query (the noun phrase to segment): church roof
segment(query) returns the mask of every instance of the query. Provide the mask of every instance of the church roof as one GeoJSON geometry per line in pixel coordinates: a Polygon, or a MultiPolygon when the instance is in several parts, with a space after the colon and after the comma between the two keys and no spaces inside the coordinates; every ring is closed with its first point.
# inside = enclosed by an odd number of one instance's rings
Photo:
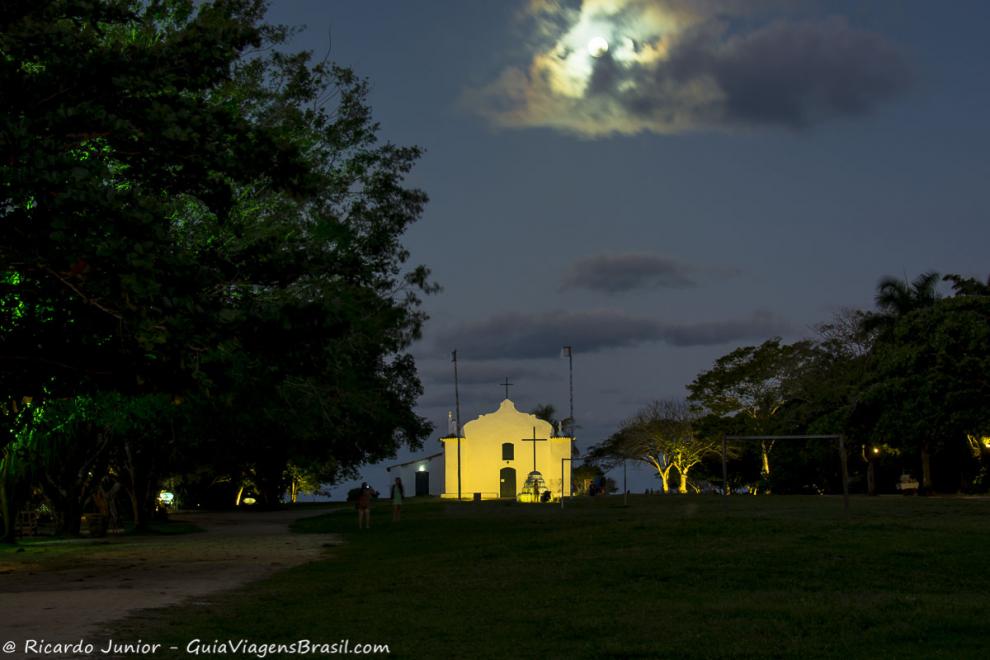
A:
{"type": "Polygon", "coordinates": [[[423,461],[427,461],[443,456],[443,452],[439,452],[434,454],[423,457],[418,458],[402,463],[393,465],[386,468],[386,471],[389,471],[394,468],[398,468],[415,463],[418,463],[423,461]]]}
{"type": "Polygon", "coordinates": [[[527,435],[532,431],[528,430],[535,427],[540,437],[556,437],[552,425],[533,414],[519,411],[512,400],[504,399],[496,411],[480,415],[479,417],[466,423],[463,428],[465,438],[471,438],[472,431],[476,434],[485,435],[494,430],[500,430],[509,427],[516,427],[521,430],[525,430],[527,435]]]}

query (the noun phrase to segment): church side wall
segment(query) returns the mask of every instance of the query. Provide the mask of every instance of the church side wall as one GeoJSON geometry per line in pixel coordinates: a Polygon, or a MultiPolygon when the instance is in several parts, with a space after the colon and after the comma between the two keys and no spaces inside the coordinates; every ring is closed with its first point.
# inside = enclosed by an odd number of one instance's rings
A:
{"type": "Polygon", "coordinates": [[[445,476],[443,455],[428,460],[424,459],[389,470],[389,479],[385,490],[380,494],[383,499],[389,498],[395,477],[401,478],[406,499],[416,498],[416,484],[417,474],[422,469],[429,473],[429,495],[438,497],[443,491],[445,476]]]}
{"type": "MultiPolygon", "coordinates": [[[[444,449],[444,478],[443,497],[453,498],[457,497],[457,438],[443,439],[444,449]]],[[[462,438],[461,442],[462,446],[462,454],[464,448],[465,440],[462,438]]],[[[466,492],[463,488],[462,483],[462,493],[466,492]]]]}

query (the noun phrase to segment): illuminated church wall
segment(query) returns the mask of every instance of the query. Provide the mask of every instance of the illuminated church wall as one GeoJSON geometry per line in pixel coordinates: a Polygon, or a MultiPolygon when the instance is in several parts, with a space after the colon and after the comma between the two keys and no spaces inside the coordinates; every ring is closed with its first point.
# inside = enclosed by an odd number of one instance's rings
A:
{"type": "MultiPolygon", "coordinates": [[[[538,418],[534,415],[518,411],[511,400],[504,399],[498,410],[464,424],[461,441],[461,498],[471,499],[475,493],[481,493],[482,499],[493,499],[503,496],[514,497],[521,489],[528,475],[533,469],[533,445],[536,445],[536,469],[542,474],[547,486],[557,500],[561,491],[561,459],[571,457],[571,438],[555,437],[551,424],[538,418]],[[503,447],[506,443],[512,445],[511,458],[503,458],[503,447]],[[514,488],[503,491],[503,484],[510,485],[509,476],[514,476],[514,488]],[[533,438],[534,428],[538,442],[528,442],[523,439],[533,438]]],[[[444,438],[445,484],[443,498],[457,498],[457,438],[444,438]]],[[[564,492],[570,494],[570,462],[564,464],[564,492]]]]}

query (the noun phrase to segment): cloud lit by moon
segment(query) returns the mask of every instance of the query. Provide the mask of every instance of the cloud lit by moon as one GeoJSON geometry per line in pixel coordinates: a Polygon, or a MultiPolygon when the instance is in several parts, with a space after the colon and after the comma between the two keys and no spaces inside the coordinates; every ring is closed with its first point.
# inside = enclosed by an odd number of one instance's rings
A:
{"type": "Polygon", "coordinates": [[[593,37],[588,43],[587,51],[592,57],[599,58],[606,54],[609,48],[607,40],[600,36],[593,37]]]}
{"type": "Polygon", "coordinates": [[[547,0],[532,2],[523,16],[532,50],[526,62],[503,69],[494,81],[465,93],[464,104],[496,126],[509,128],[548,127],[591,137],[648,132],[667,134],[701,130],[729,130],[761,126],[804,128],[838,117],[863,115],[902,92],[912,79],[909,67],[897,46],[882,35],[852,26],[844,18],[796,19],[753,12],[754,3],[718,1],[688,3],[680,0],[586,0],[577,6],[547,0]]]}

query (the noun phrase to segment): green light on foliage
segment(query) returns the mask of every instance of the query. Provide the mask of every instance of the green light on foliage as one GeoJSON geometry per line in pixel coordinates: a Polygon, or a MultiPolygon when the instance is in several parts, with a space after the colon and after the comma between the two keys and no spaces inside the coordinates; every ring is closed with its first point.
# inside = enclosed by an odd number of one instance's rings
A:
{"type": "Polygon", "coordinates": [[[22,62],[20,66],[20,70],[30,75],[37,75],[44,72],[46,70],[46,66],[44,64],[35,62],[22,62]]]}

